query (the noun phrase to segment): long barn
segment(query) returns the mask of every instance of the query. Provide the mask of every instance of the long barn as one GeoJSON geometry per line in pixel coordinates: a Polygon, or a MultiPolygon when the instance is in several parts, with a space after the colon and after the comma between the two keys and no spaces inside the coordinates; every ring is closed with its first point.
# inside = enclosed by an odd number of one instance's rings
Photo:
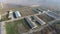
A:
{"type": "Polygon", "coordinates": [[[59,16],[56,14],[52,12],[48,12],[44,13],[51,17],[55,18],[55,19],[60,17],[60,16],[59,16]]]}
{"type": "Polygon", "coordinates": [[[33,29],[37,27],[37,26],[34,22],[33,23],[29,17],[25,17],[25,19],[31,28],[33,29]]]}
{"type": "Polygon", "coordinates": [[[38,18],[38,17],[34,15],[34,19],[40,24],[42,25],[47,24],[42,20],[38,18]]]}
{"type": "Polygon", "coordinates": [[[16,11],[12,14],[14,14],[14,17],[19,18],[17,17],[21,17],[21,13],[18,11],[16,11]]]}

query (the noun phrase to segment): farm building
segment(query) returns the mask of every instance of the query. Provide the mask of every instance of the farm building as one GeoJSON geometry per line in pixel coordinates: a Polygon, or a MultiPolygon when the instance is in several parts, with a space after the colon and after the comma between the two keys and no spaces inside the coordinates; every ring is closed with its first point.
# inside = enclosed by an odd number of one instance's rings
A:
{"type": "Polygon", "coordinates": [[[42,20],[47,23],[52,21],[55,20],[55,19],[51,17],[44,13],[36,16],[42,20]]]}
{"type": "Polygon", "coordinates": [[[40,14],[41,12],[35,9],[33,9],[33,11],[40,14]]]}
{"type": "Polygon", "coordinates": [[[34,14],[34,18],[38,23],[42,25],[47,24],[45,22],[40,19],[36,16],[34,14]]]}
{"type": "Polygon", "coordinates": [[[42,13],[44,11],[40,9],[35,9],[38,11],[42,13]]]}
{"type": "Polygon", "coordinates": [[[46,12],[47,15],[56,19],[57,18],[58,18],[60,17],[56,14],[52,12],[46,12]]]}
{"type": "Polygon", "coordinates": [[[33,23],[29,17],[25,17],[25,19],[30,27],[33,29],[37,27],[37,26],[34,22],[33,23]]]}
{"type": "Polygon", "coordinates": [[[13,12],[14,17],[16,18],[21,17],[21,15],[19,11],[15,11],[17,12],[13,12]]]}
{"type": "Polygon", "coordinates": [[[47,12],[43,10],[39,8],[37,9],[35,9],[42,13],[43,13],[47,12]]]}

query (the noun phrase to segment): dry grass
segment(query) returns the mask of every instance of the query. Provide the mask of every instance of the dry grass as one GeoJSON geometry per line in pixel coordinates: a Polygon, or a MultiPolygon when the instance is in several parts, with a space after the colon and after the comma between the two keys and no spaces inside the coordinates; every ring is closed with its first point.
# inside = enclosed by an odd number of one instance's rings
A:
{"type": "Polygon", "coordinates": [[[19,20],[11,22],[6,23],[6,30],[7,34],[20,34],[26,32],[30,29],[25,23],[25,20],[23,19],[21,20],[19,20]]]}
{"type": "Polygon", "coordinates": [[[35,13],[31,10],[33,9],[29,7],[18,7],[20,8],[15,8],[3,9],[0,10],[0,14],[4,14],[4,13],[9,10],[18,11],[16,10],[20,11],[21,15],[24,16],[33,15],[35,13]]]}

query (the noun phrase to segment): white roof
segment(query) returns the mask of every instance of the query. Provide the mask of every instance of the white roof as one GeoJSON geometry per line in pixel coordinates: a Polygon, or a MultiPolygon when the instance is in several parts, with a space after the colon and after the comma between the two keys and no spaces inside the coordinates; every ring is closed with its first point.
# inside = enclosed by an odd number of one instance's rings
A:
{"type": "Polygon", "coordinates": [[[17,11],[15,12],[17,17],[19,17],[20,16],[21,18],[21,15],[19,11],[17,11]]]}

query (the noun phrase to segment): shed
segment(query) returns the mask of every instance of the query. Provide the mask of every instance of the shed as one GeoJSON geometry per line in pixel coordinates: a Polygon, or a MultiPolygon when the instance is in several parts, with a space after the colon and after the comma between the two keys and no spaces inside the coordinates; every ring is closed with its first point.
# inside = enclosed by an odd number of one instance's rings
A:
{"type": "Polygon", "coordinates": [[[38,17],[34,15],[34,19],[40,24],[42,25],[47,24],[42,20],[38,18],[38,17]]]}
{"type": "Polygon", "coordinates": [[[29,17],[25,17],[26,20],[30,27],[33,29],[37,27],[37,26],[34,22],[33,23],[29,17]]]}
{"type": "Polygon", "coordinates": [[[56,19],[57,18],[58,18],[60,17],[56,14],[52,12],[46,12],[47,15],[56,19]]]}
{"type": "Polygon", "coordinates": [[[21,17],[21,13],[19,11],[15,11],[14,14],[16,18],[21,17]]]}

